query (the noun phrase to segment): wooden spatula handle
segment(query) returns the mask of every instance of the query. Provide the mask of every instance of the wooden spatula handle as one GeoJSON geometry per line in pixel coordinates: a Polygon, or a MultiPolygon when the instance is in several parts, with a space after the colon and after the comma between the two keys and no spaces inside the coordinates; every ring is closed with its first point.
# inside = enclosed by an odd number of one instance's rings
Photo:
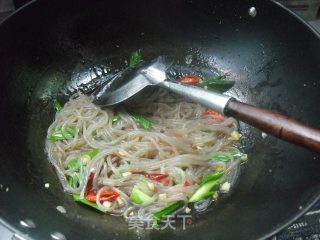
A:
{"type": "Polygon", "coordinates": [[[238,101],[232,98],[228,103],[225,109],[225,113],[227,116],[231,116],[235,118],[258,128],[265,132],[295,144],[303,146],[313,151],[320,152],[320,131],[316,129],[307,126],[300,122],[283,115],[264,109],[259,108],[252,105],[246,104],[238,101]]]}
{"type": "Polygon", "coordinates": [[[190,99],[216,111],[235,118],[262,130],[263,131],[292,143],[303,146],[309,149],[320,153],[320,131],[316,129],[307,126],[286,116],[237,101],[231,97],[197,87],[183,84],[168,80],[160,83],[158,85],[178,94],[186,98],[190,99]]]}

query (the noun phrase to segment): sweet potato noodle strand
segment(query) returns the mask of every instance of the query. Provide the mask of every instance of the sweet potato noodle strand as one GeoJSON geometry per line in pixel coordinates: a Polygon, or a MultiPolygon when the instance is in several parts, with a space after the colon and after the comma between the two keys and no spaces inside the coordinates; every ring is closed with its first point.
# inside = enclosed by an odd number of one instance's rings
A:
{"type": "Polygon", "coordinates": [[[49,160],[55,168],[65,191],[84,197],[90,172],[94,172],[93,188],[97,190],[97,206],[103,210],[117,215],[121,215],[126,219],[136,217],[142,220],[150,219],[152,213],[177,200],[185,200],[192,195],[199,186],[197,183],[201,177],[211,171],[212,164],[208,164],[210,157],[214,152],[236,150],[234,142],[230,137],[230,133],[237,130],[237,121],[231,118],[227,118],[222,122],[203,115],[205,108],[199,105],[171,95],[164,91],[160,91],[143,103],[133,107],[101,108],[95,105],[91,96],[77,94],[71,97],[60,112],[56,114],[55,119],[48,130],[48,136],[57,129],[75,128],[75,136],[67,140],[46,140],[46,149],[49,160]],[[72,159],[79,158],[80,154],[93,149],[98,149],[99,153],[86,163],[81,164],[79,172],[81,176],[78,186],[71,187],[67,180],[73,173],[66,167],[72,159]],[[148,201],[138,205],[130,199],[130,194],[134,186],[142,182],[151,182],[155,188],[148,193],[153,197],[148,201]],[[110,189],[119,193],[120,201],[112,201],[111,206],[104,206],[98,199],[104,189],[110,189]],[[156,173],[168,174],[170,181],[166,184],[148,179],[142,174],[127,174],[135,172],[156,173]],[[145,129],[135,122],[127,110],[142,115],[152,122],[151,129],[145,129]],[[114,122],[114,117],[116,113],[120,118],[114,122]],[[184,186],[186,181],[191,184],[184,186]]]}

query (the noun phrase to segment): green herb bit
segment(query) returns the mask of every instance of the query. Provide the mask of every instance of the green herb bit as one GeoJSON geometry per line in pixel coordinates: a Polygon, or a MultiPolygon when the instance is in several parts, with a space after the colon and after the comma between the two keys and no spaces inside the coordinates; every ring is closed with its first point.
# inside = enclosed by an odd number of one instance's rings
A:
{"type": "Polygon", "coordinates": [[[112,122],[115,122],[121,119],[121,117],[120,116],[116,114],[117,115],[113,115],[112,120],[112,122]]]}
{"type": "Polygon", "coordinates": [[[81,154],[81,157],[86,156],[90,157],[91,159],[96,156],[99,152],[99,150],[97,149],[92,149],[88,151],[81,154]]]}
{"type": "Polygon", "coordinates": [[[73,138],[75,135],[76,131],[74,127],[67,127],[67,128],[63,130],[60,128],[56,129],[49,137],[48,135],[48,140],[67,140],[73,138]]]}
{"type": "Polygon", "coordinates": [[[212,180],[214,181],[207,182],[200,187],[191,197],[188,201],[192,203],[197,202],[209,196],[212,196],[213,194],[212,190],[218,187],[220,183],[220,181],[218,180],[212,180]]]}
{"type": "Polygon", "coordinates": [[[150,196],[140,190],[136,187],[134,187],[131,193],[130,197],[132,201],[138,204],[140,204],[150,200],[151,198],[150,196]]]}
{"type": "Polygon", "coordinates": [[[214,77],[209,77],[203,78],[201,82],[196,85],[209,90],[213,90],[221,93],[225,92],[233,87],[235,83],[235,81],[229,80],[225,80],[223,76],[212,76],[214,77]]]}
{"type": "Polygon", "coordinates": [[[68,177],[68,182],[69,186],[71,186],[73,188],[77,188],[79,186],[80,182],[80,174],[75,172],[76,173],[71,174],[73,175],[68,177]]]}
{"type": "Polygon", "coordinates": [[[72,171],[70,172],[75,172],[79,170],[82,162],[83,165],[86,165],[88,161],[89,161],[99,153],[99,150],[97,149],[92,149],[88,151],[80,154],[80,157],[78,158],[73,159],[68,162],[68,170],[72,171]]]}
{"type": "Polygon", "coordinates": [[[224,174],[224,170],[220,170],[218,171],[217,171],[213,173],[211,173],[203,177],[200,185],[202,186],[203,185],[207,183],[208,182],[221,179],[224,174]]]}
{"type": "Polygon", "coordinates": [[[241,159],[247,156],[247,155],[239,151],[235,151],[233,152],[224,152],[218,153],[212,156],[211,159],[212,160],[225,162],[229,162],[231,160],[235,158],[241,158],[241,159]]]}
{"type": "Polygon", "coordinates": [[[203,131],[201,132],[208,133],[212,133],[214,131],[210,129],[204,129],[200,131],[203,131]]]}
{"type": "Polygon", "coordinates": [[[74,201],[82,203],[98,210],[102,212],[106,212],[104,211],[98,207],[98,205],[85,199],[80,197],[81,196],[77,194],[73,194],[73,199],[74,201]]]}
{"type": "Polygon", "coordinates": [[[165,217],[171,214],[177,210],[184,206],[185,202],[182,200],[175,202],[169,205],[158,211],[153,213],[154,222],[157,223],[158,223],[165,217]]]}
{"type": "Polygon", "coordinates": [[[75,172],[79,170],[80,168],[80,161],[77,159],[73,159],[69,161],[68,164],[68,170],[72,171],[70,172],[75,172]]]}
{"type": "Polygon", "coordinates": [[[53,104],[56,111],[57,112],[58,112],[62,110],[62,107],[60,103],[56,100],[54,100],[53,104]]]}
{"type": "Polygon", "coordinates": [[[139,49],[135,51],[131,54],[129,65],[131,67],[133,67],[140,63],[142,60],[141,50],[139,49]]]}
{"type": "Polygon", "coordinates": [[[152,125],[150,120],[147,119],[138,114],[133,113],[129,113],[129,114],[133,119],[133,120],[145,129],[147,129],[147,130],[151,128],[151,124],[152,125]]]}

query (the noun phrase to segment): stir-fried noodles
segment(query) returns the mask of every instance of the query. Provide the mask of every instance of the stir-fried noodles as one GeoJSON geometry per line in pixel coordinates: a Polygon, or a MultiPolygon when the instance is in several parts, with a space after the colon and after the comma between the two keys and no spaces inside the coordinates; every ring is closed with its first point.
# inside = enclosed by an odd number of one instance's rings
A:
{"type": "Polygon", "coordinates": [[[173,96],[166,92],[160,91],[139,105],[129,107],[101,108],[92,103],[93,97],[80,94],[73,96],[56,115],[55,120],[49,128],[46,149],[50,161],[55,167],[65,191],[73,194],[75,200],[82,202],[102,211],[122,216],[126,219],[136,218],[143,221],[162,217],[161,210],[166,209],[171,212],[185,208],[189,202],[197,204],[207,199],[216,200],[219,194],[229,191],[234,184],[238,174],[239,163],[247,157],[236,148],[240,135],[237,130],[238,123],[235,119],[226,117],[202,106],[173,96]]]}

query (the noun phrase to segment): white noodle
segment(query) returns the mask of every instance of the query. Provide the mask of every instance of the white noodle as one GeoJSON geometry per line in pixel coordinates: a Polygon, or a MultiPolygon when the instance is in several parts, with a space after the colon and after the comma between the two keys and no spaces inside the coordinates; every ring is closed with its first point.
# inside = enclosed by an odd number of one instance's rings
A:
{"type": "Polygon", "coordinates": [[[236,181],[230,174],[238,175],[238,171],[231,171],[239,166],[239,161],[231,161],[231,163],[211,163],[209,157],[216,151],[223,152],[234,148],[230,139],[230,134],[237,129],[237,122],[230,117],[221,122],[201,115],[206,109],[198,104],[170,97],[168,93],[160,91],[145,101],[148,102],[130,108],[130,112],[135,112],[149,119],[152,123],[151,129],[144,129],[135,122],[125,108],[111,109],[113,108],[102,109],[92,103],[92,97],[79,94],[73,95],[60,112],[56,114],[55,120],[48,129],[48,136],[58,129],[75,128],[75,134],[73,138],[66,140],[46,140],[46,147],[49,160],[55,168],[65,191],[85,197],[88,187],[92,187],[97,193],[96,204],[102,210],[117,215],[121,215],[127,220],[137,217],[142,221],[149,220],[154,212],[175,201],[182,200],[186,201],[199,187],[198,183],[205,174],[209,173],[212,166],[222,166],[229,171],[225,178],[232,182],[236,181]],[[77,186],[70,186],[67,180],[75,173],[67,167],[70,161],[93,149],[99,150],[97,155],[90,159],[82,160],[78,174],[82,176],[77,186]],[[145,190],[152,198],[141,204],[134,203],[129,196],[134,186],[144,186],[145,190]],[[98,199],[104,190],[111,190],[118,193],[120,199],[104,205],[98,199]],[[142,173],[159,173],[166,174],[168,182],[151,180],[142,173]],[[90,172],[94,173],[92,186],[87,186],[90,172]],[[113,117],[117,114],[121,118],[113,122],[113,117]],[[185,181],[191,184],[185,187],[185,181]]]}

